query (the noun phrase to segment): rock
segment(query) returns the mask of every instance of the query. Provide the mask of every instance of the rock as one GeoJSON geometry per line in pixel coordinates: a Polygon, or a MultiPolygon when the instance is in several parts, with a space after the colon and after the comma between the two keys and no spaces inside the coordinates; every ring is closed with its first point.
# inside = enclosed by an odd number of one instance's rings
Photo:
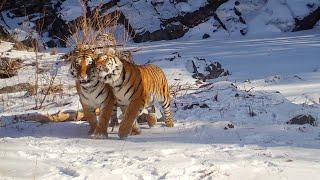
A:
{"type": "Polygon", "coordinates": [[[206,76],[204,74],[200,73],[196,73],[191,76],[195,79],[204,79],[206,76]]]}
{"type": "Polygon", "coordinates": [[[157,30],[151,33],[148,31],[145,32],[141,34],[136,34],[134,38],[133,37],[133,41],[137,43],[149,41],[169,40],[176,39],[182,37],[189,29],[185,26],[183,24],[179,23],[175,22],[177,23],[170,23],[166,25],[163,29],[157,30]]]}
{"type": "Polygon", "coordinates": [[[209,106],[208,105],[204,103],[205,104],[193,103],[191,105],[187,105],[183,107],[183,110],[193,109],[194,107],[205,108],[209,108],[209,106]]]}
{"type": "Polygon", "coordinates": [[[186,67],[189,72],[193,73],[192,76],[193,78],[205,81],[208,79],[215,79],[219,77],[230,75],[230,72],[227,70],[223,69],[220,63],[218,62],[213,61],[209,61],[205,59],[201,58],[195,58],[194,60],[190,60],[186,65],[188,67],[186,67]]]}
{"type": "MultiPolygon", "coordinates": [[[[128,33],[132,38],[134,42],[139,42],[165,40],[177,39],[185,35],[188,30],[208,20],[214,15],[217,8],[228,0],[215,1],[213,0],[208,0],[206,4],[192,11],[178,13],[173,16],[165,17],[166,15],[160,13],[156,10],[164,7],[161,6],[166,5],[165,0],[155,0],[143,2],[144,3],[151,3],[155,8],[155,18],[158,18],[161,22],[156,29],[143,31],[133,25],[131,17],[127,17],[126,13],[122,13],[128,9],[119,7],[122,6],[127,6],[120,2],[120,0],[112,0],[102,3],[102,5],[96,8],[90,8],[87,0],[84,7],[87,11],[87,17],[91,18],[96,12],[101,12],[100,24],[104,24],[104,18],[109,16],[112,17],[118,16],[117,23],[122,24],[128,33]],[[105,12],[109,12],[109,14],[105,16],[105,12]],[[119,9],[115,11],[109,9],[119,9]]],[[[50,39],[46,39],[47,44],[49,47],[53,47],[57,46],[62,47],[66,46],[65,40],[74,32],[76,24],[80,22],[83,17],[80,16],[70,21],[65,20],[61,12],[63,9],[63,3],[65,0],[54,1],[50,0],[17,0],[13,1],[5,1],[3,8],[1,9],[7,13],[3,13],[7,18],[12,19],[17,18],[17,24],[22,25],[22,21],[18,19],[25,19],[26,16],[30,21],[30,23],[36,25],[31,29],[41,34],[47,33],[50,39]],[[55,41],[50,41],[52,39],[55,41]]],[[[176,4],[189,2],[186,0],[170,0],[171,5],[174,9],[176,4]]],[[[6,32],[0,27],[0,36],[6,35],[6,32]]],[[[128,4],[135,4],[135,2],[128,2],[128,4]]],[[[140,12],[140,10],[132,10],[135,11],[140,12]]],[[[208,38],[207,34],[204,38],[208,38]]],[[[181,11],[177,8],[178,11],[181,11]]]]}
{"type": "Polygon", "coordinates": [[[295,18],[295,26],[292,31],[294,32],[299,31],[305,30],[312,29],[320,19],[320,7],[318,7],[318,8],[302,19],[295,18]]]}
{"type": "Polygon", "coordinates": [[[285,123],[290,124],[296,124],[298,125],[309,124],[313,126],[316,126],[316,122],[315,118],[310,115],[299,115],[291,119],[287,122],[285,123]]]}
{"type": "Polygon", "coordinates": [[[224,129],[225,130],[226,130],[234,128],[235,126],[231,123],[232,124],[227,124],[226,128],[225,126],[224,129]]]}
{"type": "Polygon", "coordinates": [[[210,35],[206,33],[202,36],[202,39],[206,39],[210,37],[210,35]]]}
{"type": "Polygon", "coordinates": [[[205,70],[209,72],[209,75],[206,76],[207,79],[214,79],[219,77],[224,76],[230,75],[229,71],[226,71],[224,70],[219,62],[215,62],[213,63],[208,65],[205,70]]]}
{"type": "Polygon", "coordinates": [[[246,28],[244,28],[240,30],[240,32],[242,35],[246,35],[248,31],[246,28]]]}
{"type": "Polygon", "coordinates": [[[46,44],[49,48],[53,48],[58,46],[58,44],[53,40],[49,40],[51,41],[46,42],[46,44]]]}

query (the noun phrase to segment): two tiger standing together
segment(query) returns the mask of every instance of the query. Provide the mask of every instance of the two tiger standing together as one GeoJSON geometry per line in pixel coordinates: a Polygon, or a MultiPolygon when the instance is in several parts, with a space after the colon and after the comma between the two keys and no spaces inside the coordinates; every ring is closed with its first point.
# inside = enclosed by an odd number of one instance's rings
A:
{"type": "Polygon", "coordinates": [[[113,48],[108,48],[103,52],[93,49],[79,49],[70,56],[71,63],[70,70],[71,75],[76,79],[76,85],[85,116],[89,122],[90,127],[89,134],[94,138],[103,138],[108,136],[107,130],[109,125],[109,119],[111,119],[111,124],[115,125],[118,121],[116,113],[119,106],[123,114],[123,119],[120,124],[118,134],[121,140],[130,135],[140,134],[140,129],[137,123],[136,119],[144,108],[151,112],[154,108],[154,102],[157,101],[162,104],[166,127],[173,127],[174,124],[170,108],[170,104],[171,100],[170,96],[168,83],[164,73],[160,68],[154,65],[137,65],[120,56],[113,48]],[[95,111],[96,107],[100,109],[100,114],[97,122],[95,111]]]}

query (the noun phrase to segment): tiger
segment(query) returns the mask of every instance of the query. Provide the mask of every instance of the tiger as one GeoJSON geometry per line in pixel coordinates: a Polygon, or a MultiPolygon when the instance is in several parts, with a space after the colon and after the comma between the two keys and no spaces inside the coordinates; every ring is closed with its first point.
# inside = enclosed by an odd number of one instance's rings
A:
{"type": "Polygon", "coordinates": [[[111,86],[117,105],[125,107],[124,118],[120,124],[118,135],[120,139],[124,139],[132,132],[132,125],[137,117],[144,108],[149,108],[153,104],[155,100],[161,103],[164,112],[165,124],[168,127],[174,127],[174,122],[171,111],[171,100],[168,83],[164,72],[158,67],[151,64],[143,65],[139,65],[128,62],[117,57],[114,48],[107,48],[106,53],[100,54],[95,60],[95,66],[101,81],[111,86]]]}
{"type": "Polygon", "coordinates": [[[89,123],[90,128],[88,133],[91,137],[96,138],[103,138],[108,136],[107,134],[108,122],[107,117],[111,116],[112,122],[118,122],[116,112],[116,106],[112,109],[108,108],[107,104],[114,104],[114,99],[113,94],[109,86],[101,82],[98,77],[93,67],[93,57],[97,53],[92,49],[86,49],[78,48],[70,54],[69,59],[71,62],[69,70],[70,73],[76,81],[76,89],[78,94],[80,98],[80,102],[82,106],[85,117],[89,123]],[[95,111],[98,107],[100,111],[99,118],[98,122],[95,111]]]}
{"type": "MultiPolygon", "coordinates": [[[[108,137],[107,130],[108,124],[109,122],[110,110],[112,110],[111,117],[111,121],[110,125],[113,131],[114,126],[118,125],[117,110],[117,104],[112,109],[107,107],[108,104],[113,104],[115,100],[110,86],[105,84],[100,81],[95,71],[93,59],[97,56],[98,52],[94,49],[89,49],[77,48],[61,58],[71,61],[70,67],[69,69],[70,73],[76,81],[76,89],[78,94],[80,98],[80,102],[83,108],[84,116],[88,120],[90,128],[88,133],[91,137],[96,138],[104,138],[104,136],[108,137]],[[97,120],[95,110],[100,109],[99,122],[97,125],[97,120]]],[[[140,129],[137,123],[135,123],[132,128],[133,128],[132,134],[140,134],[140,129]]],[[[118,55],[123,59],[127,61],[132,61],[131,56],[126,56],[122,53],[117,52],[118,55]]]]}

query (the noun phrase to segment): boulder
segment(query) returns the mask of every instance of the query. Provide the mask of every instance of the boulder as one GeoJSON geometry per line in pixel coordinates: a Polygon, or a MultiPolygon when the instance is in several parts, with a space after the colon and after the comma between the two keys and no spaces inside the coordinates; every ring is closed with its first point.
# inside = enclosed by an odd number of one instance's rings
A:
{"type": "Polygon", "coordinates": [[[221,64],[219,62],[212,60],[208,60],[201,58],[195,58],[194,60],[190,60],[187,64],[186,67],[189,72],[193,73],[192,76],[193,78],[205,81],[209,79],[215,79],[219,77],[231,75],[229,74],[231,73],[227,70],[223,69],[221,64]]]}
{"type": "Polygon", "coordinates": [[[206,33],[202,36],[202,39],[206,39],[210,37],[210,35],[206,33]]]}
{"type": "Polygon", "coordinates": [[[314,117],[310,115],[299,115],[291,119],[286,123],[289,124],[296,124],[298,125],[309,124],[313,126],[317,125],[316,124],[316,121],[314,117]]]}

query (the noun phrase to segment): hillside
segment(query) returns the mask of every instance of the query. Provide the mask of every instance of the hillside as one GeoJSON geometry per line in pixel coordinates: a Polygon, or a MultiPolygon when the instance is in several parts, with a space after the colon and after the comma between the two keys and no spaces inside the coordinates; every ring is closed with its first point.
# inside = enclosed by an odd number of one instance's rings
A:
{"type": "Polygon", "coordinates": [[[4,32],[5,31],[15,35],[15,39],[22,40],[27,33],[20,32],[25,31],[30,32],[33,28],[41,38],[45,45],[50,47],[59,46],[65,46],[64,38],[70,36],[70,32],[75,23],[85,14],[89,17],[97,10],[103,18],[105,15],[119,15],[118,23],[121,25],[115,29],[118,36],[118,41],[131,39],[135,42],[166,40],[181,38],[186,39],[199,39],[213,37],[233,37],[246,36],[254,34],[274,33],[278,33],[310,29],[314,27],[319,28],[320,10],[318,0],[296,0],[292,1],[280,0],[221,0],[215,1],[199,0],[195,1],[181,0],[174,0],[170,1],[158,0],[145,1],[141,0],[136,1],[118,0],[94,0],[86,1],[82,4],[77,0],[18,0],[14,1],[7,1],[4,5],[1,11],[1,18],[0,23],[4,32]]]}

